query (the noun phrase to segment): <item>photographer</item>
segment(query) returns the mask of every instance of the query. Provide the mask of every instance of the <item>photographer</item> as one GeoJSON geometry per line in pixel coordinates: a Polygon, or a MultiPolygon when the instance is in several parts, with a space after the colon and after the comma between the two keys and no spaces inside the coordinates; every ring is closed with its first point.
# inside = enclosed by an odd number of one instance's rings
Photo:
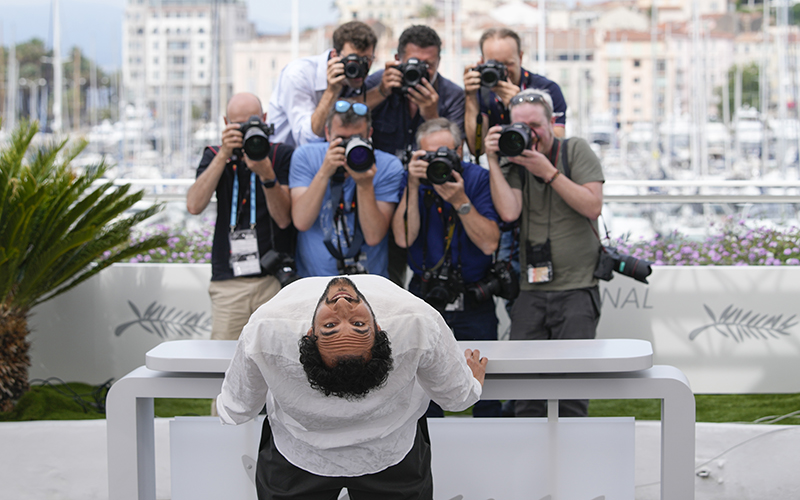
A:
{"type": "Polygon", "coordinates": [[[338,100],[331,108],[325,126],[326,143],[310,143],[297,149],[292,159],[290,186],[292,201],[292,219],[298,231],[297,264],[298,272],[302,277],[365,273],[388,276],[387,234],[401,186],[403,170],[399,160],[392,155],[373,149],[369,142],[372,132],[369,111],[364,103],[351,100],[338,100]]]}
{"type": "MultiPolygon", "coordinates": [[[[376,148],[401,158],[404,163],[408,162],[407,152],[414,146],[415,133],[423,122],[440,117],[452,120],[463,132],[464,93],[461,88],[438,73],[438,67],[440,62],[441,40],[434,30],[427,26],[415,25],[404,30],[400,36],[394,63],[387,63],[385,70],[379,70],[368,77],[366,83],[368,89],[367,103],[372,111],[373,124],[375,128],[374,143],[376,148]]],[[[405,286],[406,254],[396,244],[390,235],[389,249],[390,259],[390,279],[400,286],[405,286]]]]}
{"type": "MultiPolygon", "coordinates": [[[[409,285],[409,291],[425,300],[440,311],[458,340],[497,340],[497,320],[494,301],[490,293],[484,295],[485,283],[493,266],[492,256],[497,248],[499,238],[498,217],[492,204],[487,171],[480,166],[461,161],[461,133],[457,125],[445,118],[436,118],[421,125],[417,132],[418,151],[413,152],[407,175],[407,185],[391,223],[395,239],[400,248],[408,248],[408,262],[414,274],[409,285]]],[[[479,401],[473,411],[473,415],[483,417],[500,416],[500,403],[496,401],[479,401]]],[[[432,406],[428,416],[442,416],[441,408],[432,406]]]]}
{"type": "Polygon", "coordinates": [[[473,154],[480,155],[485,148],[476,151],[477,117],[482,116],[482,137],[485,138],[489,128],[496,125],[510,123],[508,108],[510,99],[522,90],[529,89],[545,89],[551,95],[555,117],[554,132],[557,137],[564,137],[567,105],[558,84],[542,76],[531,72],[521,67],[522,53],[519,34],[507,28],[491,28],[483,33],[479,41],[482,57],[480,61],[475,67],[464,69],[464,85],[466,96],[464,123],[468,147],[473,154]],[[483,79],[481,69],[485,72],[483,79]]]}
{"type": "Polygon", "coordinates": [[[323,140],[326,117],[334,101],[346,94],[363,93],[365,80],[373,61],[377,37],[371,27],[359,21],[351,21],[338,27],[333,35],[333,49],[316,56],[299,59],[291,62],[282,70],[269,102],[269,113],[275,125],[275,140],[297,147],[304,144],[323,140]]]}
{"type": "Polygon", "coordinates": [[[215,192],[217,200],[217,212],[212,249],[212,275],[209,290],[212,307],[212,339],[236,340],[251,314],[261,305],[273,297],[282,288],[279,280],[260,265],[259,259],[274,250],[291,255],[294,247],[295,231],[291,224],[291,201],[288,187],[289,171],[293,148],[284,144],[270,143],[261,129],[266,118],[258,98],[253,94],[241,93],[233,96],[228,104],[221,146],[207,146],[197,170],[196,180],[187,193],[186,209],[193,215],[200,214],[207,206],[215,192]],[[263,159],[255,160],[249,157],[247,151],[254,152],[244,144],[243,123],[248,131],[262,132],[256,153],[268,153],[263,159]],[[251,126],[251,117],[260,118],[251,126]]]}
{"type": "MultiPolygon", "coordinates": [[[[509,103],[513,134],[527,136],[525,141],[517,141],[500,126],[491,127],[486,138],[486,149],[490,175],[492,199],[499,215],[506,222],[516,221],[521,215],[519,246],[521,275],[520,284],[521,291],[511,310],[511,340],[529,340],[580,338],[594,338],[600,314],[600,299],[597,280],[592,276],[598,260],[600,244],[597,234],[597,222],[603,203],[602,186],[604,179],[600,162],[584,139],[578,138],[563,140],[556,138],[550,96],[543,90],[528,89],[513,97],[509,103]],[[500,166],[500,153],[504,153],[510,162],[504,174],[500,166]],[[512,152],[501,150],[509,145],[527,146],[512,152]]],[[[546,416],[545,402],[516,401],[516,416],[546,416]]],[[[560,416],[586,416],[589,401],[562,401],[560,405],[560,416]]]]}

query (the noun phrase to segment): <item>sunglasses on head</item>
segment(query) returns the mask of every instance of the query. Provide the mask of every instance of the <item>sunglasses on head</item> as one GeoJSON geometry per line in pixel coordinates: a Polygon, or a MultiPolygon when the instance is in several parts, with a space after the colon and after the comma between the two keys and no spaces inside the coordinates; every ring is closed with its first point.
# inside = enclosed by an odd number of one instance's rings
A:
{"type": "Polygon", "coordinates": [[[351,108],[356,115],[361,116],[365,116],[368,111],[368,107],[366,104],[358,102],[352,103],[348,101],[341,100],[336,102],[334,108],[337,113],[345,113],[351,108]]]}
{"type": "Polygon", "coordinates": [[[518,95],[513,97],[509,104],[509,108],[514,106],[525,102],[532,103],[540,103],[547,104],[548,108],[550,106],[549,102],[545,98],[543,94],[528,94],[524,95],[518,95]]]}

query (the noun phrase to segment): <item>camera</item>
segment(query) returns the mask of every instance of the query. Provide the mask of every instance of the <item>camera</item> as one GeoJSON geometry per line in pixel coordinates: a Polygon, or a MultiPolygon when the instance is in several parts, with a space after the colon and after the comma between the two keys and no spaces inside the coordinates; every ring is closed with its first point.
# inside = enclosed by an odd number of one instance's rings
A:
{"type": "Polygon", "coordinates": [[[499,153],[504,156],[517,156],[527,149],[532,149],[538,141],[538,135],[535,142],[534,139],[535,134],[527,124],[518,122],[510,124],[502,125],[501,134],[498,143],[499,153]]]}
{"type": "Polygon", "coordinates": [[[495,86],[500,81],[506,81],[508,77],[508,71],[505,65],[495,60],[490,60],[474,68],[474,70],[480,72],[481,86],[490,88],[495,86]]]}
{"type": "Polygon", "coordinates": [[[483,302],[491,299],[493,295],[509,300],[515,299],[519,294],[520,289],[519,280],[512,268],[510,261],[497,261],[489,270],[485,278],[467,287],[467,293],[471,295],[475,302],[483,302]]]}
{"type": "Polygon", "coordinates": [[[601,247],[600,254],[597,265],[593,274],[595,278],[610,281],[614,276],[612,270],[624,275],[648,285],[647,277],[652,273],[651,262],[620,253],[615,247],[605,247],[601,247]]]}
{"type": "Polygon", "coordinates": [[[359,135],[355,135],[343,140],[340,146],[345,148],[345,154],[348,166],[353,170],[357,172],[362,172],[368,170],[375,163],[374,148],[369,139],[364,139],[359,135]]]}
{"type": "Polygon", "coordinates": [[[279,281],[281,288],[301,278],[295,271],[295,261],[290,255],[271,249],[260,259],[261,267],[268,273],[274,276],[279,281]]]}
{"type": "Polygon", "coordinates": [[[460,173],[463,171],[460,159],[455,151],[443,146],[432,152],[428,151],[420,159],[429,163],[426,171],[427,183],[423,178],[422,182],[428,184],[442,184],[456,179],[451,175],[454,170],[460,173]]]}
{"type": "Polygon", "coordinates": [[[340,60],[344,64],[344,74],[347,79],[355,79],[364,78],[367,76],[369,69],[369,62],[367,57],[356,55],[358,54],[351,54],[340,60]]]}
{"type": "Polygon", "coordinates": [[[416,58],[410,58],[408,61],[399,65],[395,66],[402,73],[402,86],[399,88],[396,87],[392,90],[403,94],[407,94],[409,89],[421,83],[423,77],[428,78],[428,64],[416,58]]]}
{"type": "Polygon", "coordinates": [[[420,291],[422,297],[426,302],[439,311],[443,311],[447,305],[455,301],[459,296],[463,289],[463,281],[459,273],[455,270],[452,270],[442,267],[439,272],[427,270],[422,274],[420,291]]]}
{"type": "Polygon", "coordinates": [[[268,137],[274,133],[274,125],[268,125],[263,122],[260,117],[253,115],[246,122],[241,125],[239,130],[243,135],[243,147],[244,151],[251,160],[259,161],[264,159],[269,155],[271,147],[268,137]]]}
{"type": "Polygon", "coordinates": [[[356,261],[348,263],[348,262],[337,264],[339,274],[343,275],[368,274],[368,271],[360,261],[356,261]]]}

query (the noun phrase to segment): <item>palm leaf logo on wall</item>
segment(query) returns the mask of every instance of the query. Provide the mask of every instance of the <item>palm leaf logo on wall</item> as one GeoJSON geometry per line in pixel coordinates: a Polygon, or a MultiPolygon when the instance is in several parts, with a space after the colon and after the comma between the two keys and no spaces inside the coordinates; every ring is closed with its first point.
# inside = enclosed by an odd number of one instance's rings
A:
{"type": "Polygon", "coordinates": [[[689,335],[689,340],[693,340],[701,333],[706,330],[713,329],[725,337],[731,338],[737,342],[742,342],[748,339],[761,340],[778,339],[792,334],[788,330],[799,323],[793,319],[797,316],[792,315],[783,320],[783,314],[773,315],[754,313],[751,309],[745,313],[743,308],[736,308],[729,304],[717,318],[712,310],[704,304],[705,311],[710,317],[713,323],[693,330],[689,335]]]}
{"type": "Polygon", "coordinates": [[[137,324],[146,331],[156,335],[163,339],[181,337],[203,336],[209,334],[211,329],[211,316],[206,317],[204,312],[199,313],[178,311],[173,307],[167,311],[167,305],[160,305],[155,301],[151,303],[143,313],[129,300],[128,304],[138,319],[117,326],[114,332],[116,336],[120,336],[126,329],[137,324]]]}

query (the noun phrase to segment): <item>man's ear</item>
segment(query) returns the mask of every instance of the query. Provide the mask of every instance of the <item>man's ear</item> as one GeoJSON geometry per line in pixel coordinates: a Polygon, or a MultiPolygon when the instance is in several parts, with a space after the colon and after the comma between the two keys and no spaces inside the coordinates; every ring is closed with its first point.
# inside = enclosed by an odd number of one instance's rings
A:
{"type": "Polygon", "coordinates": [[[398,53],[395,53],[394,56],[395,61],[400,62],[400,58],[398,53]]]}
{"type": "Polygon", "coordinates": [[[267,120],[267,114],[268,113],[264,112],[261,117],[262,120],[265,124],[267,120]]]}
{"type": "Polygon", "coordinates": [[[325,125],[324,129],[326,141],[330,143],[331,141],[331,139],[328,127],[329,126],[325,125]]]}
{"type": "Polygon", "coordinates": [[[223,116],[223,119],[226,126],[229,124],[228,120],[226,116],[223,116]]]}
{"type": "Polygon", "coordinates": [[[369,129],[367,138],[371,138],[373,134],[373,129],[374,131],[373,127],[370,127],[369,129]]]}
{"type": "Polygon", "coordinates": [[[313,326],[307,331],[306,336],[311,337],[313,337],[313,326]]]}

